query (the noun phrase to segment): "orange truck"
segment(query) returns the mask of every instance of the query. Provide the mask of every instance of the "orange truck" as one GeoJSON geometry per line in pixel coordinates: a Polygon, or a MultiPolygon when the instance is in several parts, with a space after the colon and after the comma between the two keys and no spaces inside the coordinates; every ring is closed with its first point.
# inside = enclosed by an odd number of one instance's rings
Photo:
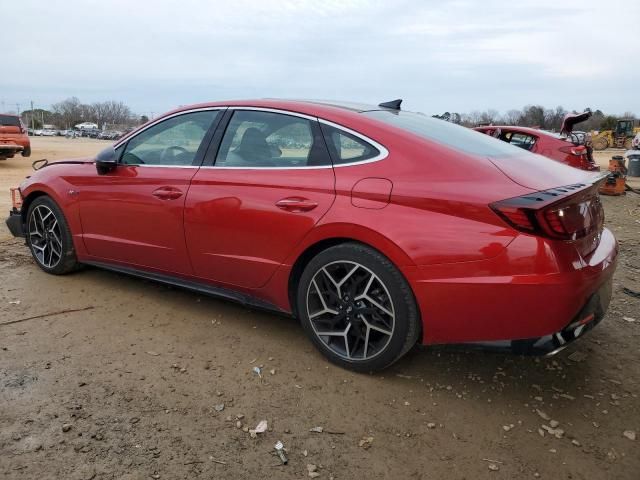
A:
{"type": "Polygon", "coordinates": [[[23,157],[29,157],[31,153],[30,139],[24,126],[19,116],[7,114],[0,114],[0,160],[4,160],[13,157],[16,153],[20,152],[23,157]]]}

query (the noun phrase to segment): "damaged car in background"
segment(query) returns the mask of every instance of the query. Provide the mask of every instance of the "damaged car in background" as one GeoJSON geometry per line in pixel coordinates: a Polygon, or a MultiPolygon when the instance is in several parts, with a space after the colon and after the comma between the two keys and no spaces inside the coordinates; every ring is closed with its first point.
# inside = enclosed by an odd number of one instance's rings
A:
{"type": "Polygon", "coordinates": [[[591,112],[587,111],[580,114],[569,114],[564,118],[559,134],[534,128],[515,126],[494,125],[476,127],[473,129],[525,150],[536,153],[576,168],[592,171],[599,171],[599,167],[594,160],[592,142],[590,133],[572,130],[575,125],[584,121],[591,116],[591,112]]]}

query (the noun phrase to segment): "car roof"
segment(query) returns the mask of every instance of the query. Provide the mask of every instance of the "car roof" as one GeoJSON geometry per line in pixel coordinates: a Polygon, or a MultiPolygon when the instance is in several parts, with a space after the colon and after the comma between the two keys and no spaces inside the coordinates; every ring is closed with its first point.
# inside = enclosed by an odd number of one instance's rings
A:
{"type": "Polygon", "coordinates": [[[364,116],[360,115],[363,112],[378,110],[390,110],[383,107],[362,103],[324,100],[304,100],[282,99],[265,98],[265,99],[230,100],[225,101],[209,102],[185,106],[179,108],[165,114],[163,116],[200,108],[215,107],[248,107],[278,109],[322,118],[339,123],[343,120],[346,121],[358,119],[364,120],[364,116]]]}

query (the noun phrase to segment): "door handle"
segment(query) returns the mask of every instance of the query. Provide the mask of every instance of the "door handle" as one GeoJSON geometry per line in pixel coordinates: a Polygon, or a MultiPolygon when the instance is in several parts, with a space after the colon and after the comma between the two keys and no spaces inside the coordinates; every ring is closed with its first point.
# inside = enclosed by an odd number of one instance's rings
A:
{"type": "Polygon", "coordinates": [[[162,200],[174,200],[179,198],[183,195],[182,191],[174,187],[160,187],[152,192],[152,195],[162,200]]]}
{"type": "Polygon", "coordinates": [[[299,197],[287,197],[276,202],[275,205],[279,208],[287,211],[296,212],[304,212],[312,210],[318,206],[318,203],[305,198],[299,197]]]}

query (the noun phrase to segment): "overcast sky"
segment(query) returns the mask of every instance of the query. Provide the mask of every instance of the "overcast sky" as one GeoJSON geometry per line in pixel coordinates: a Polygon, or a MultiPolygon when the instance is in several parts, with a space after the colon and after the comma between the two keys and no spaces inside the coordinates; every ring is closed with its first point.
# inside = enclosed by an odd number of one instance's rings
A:
{"type": "Polygon", "coordinates": [[[335,99],[373,103],[403,97],[406,108],[427,113],[462,112],[492,108],[502,111],[534,103],[550,107],[561,105],[568,109],[597,108],[610,113],[640,112],[640,67],[637,47],[640,24],[640,0],[411,1],[319,0],[305,2],[283,1],[112,0],[2,1],[1,14],[5,20],[0,31],[3,70],[0,81],[0,109],[27,108],[29,100],[42,107],[74,95],[84,102],[120,99],[140,114],[159,113],[180,105],[210,100],[273,97],[335,99]]]}

